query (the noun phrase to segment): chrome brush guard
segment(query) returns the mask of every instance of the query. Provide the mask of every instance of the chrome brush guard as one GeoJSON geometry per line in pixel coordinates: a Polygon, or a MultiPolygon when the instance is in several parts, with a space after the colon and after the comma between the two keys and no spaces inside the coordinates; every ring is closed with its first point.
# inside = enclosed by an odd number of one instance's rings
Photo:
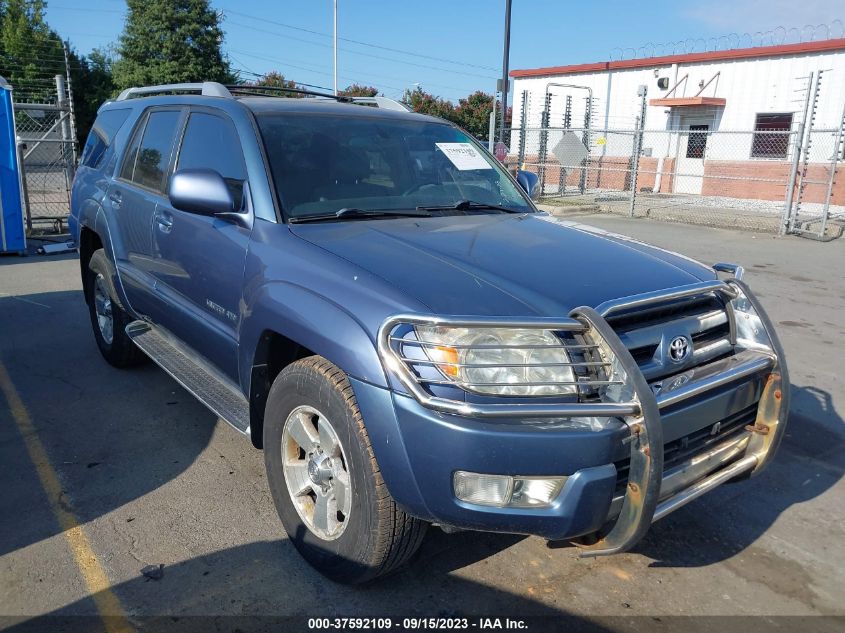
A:
{"type": "Polygon", "coordinates": [[[630,549],[642,538],[653,522],[725,482],[745,473],[756,474],[769,462],[783,436],[788,413],[788,376],[780,345],[766,313],[741,279],[742,268],[729,264],[716,264],[713,270],[734,275],[724,280],[715,280],[608,301],[595,308],[578,307],[563,319],[490,317],[447,317],[428,315],[398,315],[387,320],[378,331],[378,351],[385,365],[415,399],[427,407],[446,413],[472,417],[565,418],[589,418],[612,417],[622,420],[629,430],[630,463],[625,494],[615,499],[611,507],[612,526],[593,544],[580,546],[582,556],[608,555],[630,549]],[[594,349],[593,361],[578,361],[570,364],[594,372],[574,383],[580,388],[600,388],[621,383],[616,376],[600,375],[595,366],[610,365],[609,358],[625,381],[624,398],[552,403],[471,402],[435,395],[431,387],[449,382],[426,378],[412,369],[419,364],[442,365],[422,358],[408,358],[405,345],[425,347],[434,343],[395,336],[396,329],[402,326],[435,325],[458,327],[502,327],[543,329],[582,336],[587,343],[561,345],[594,349]],[[677,300],[708,296],[723,299],[731,324],[731,343],[736,343],[737,323],[732,301],[741,298],[752,306],[767,344],[735,345],[733,355],[693,368],[685,381],[655,394],[629,350],[609,324],[607,318],[633,310],[677,300]],[[766,374],[754,421],[738,441],[721,446],[664,474],[664,448],[661,409],[755,375],[766,374]]]}

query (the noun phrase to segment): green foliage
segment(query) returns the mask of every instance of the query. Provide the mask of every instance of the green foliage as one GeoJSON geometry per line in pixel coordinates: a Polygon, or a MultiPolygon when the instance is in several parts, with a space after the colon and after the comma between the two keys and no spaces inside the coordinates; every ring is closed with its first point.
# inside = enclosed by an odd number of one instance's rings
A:
{"type": "MultiPolygon", "coordinates": [[[[481,139],[486,139],[489,131],[489,118],[494,102],[494,96],[488,94],[478,90],[465,98],[460,99],[458,105],[454,106],[450,101],[434,96],[417,86],[414,90],[405,90],[403,101],[410,105],[415,112],[436,116],[454,122],[475,137],[481,139]]],[[[500,114],[500,108],[497,102],[497,121],[500,114]]]]}
{"type": "Polygon", "coordinates": [[[119,56],[113,67],[114,83],[119,90],[127,87],[208,80],[234,84],[235,78],[221,50],[223,38],[220,15],[211,8],[208,0],[127,0],[128,12],[124,28],[117,47],[119,56]]]}
{"type": "MultiPolygon", "coordinates": [[[[221,15],[212,9],[208,0],[127,0],[128,12],[123,32],[115,48],[104,50],[96,49],[87,56],[80,55],[67,43],[71,84],[73,89],[77,136],[80,143],[84,142],[100,105],[126,87],[207,80],[233,84],[237,81],[221,49],[223,38],[221,15]]],[[[0,73],[15,87],[16,97],[53,102],[55,98],[54,75],[66,73],[61,37],[49,28],[44,16],[46,0],[0,0],[0,73]]],[[[486,138],[494,97],[478,90],[456,104],[426,92],[420,86],[406,91],[403,98],[416,111],[450,120],[478,138],[486,138]]],[[[276,70],[243,85],[251,87],[296,88],[297,84],[276,70]]],[[[347,96],[376,96],[379,89],[354,82],[338,93],[347,96]]],[[[303,95],[275,90],[271,93],[295,98],[303,95]]]]}
{"type": "Polygon", "coordinates": [[[81,143],[85,140],[101,103],[113,95],[115,88],[111,79],[110,59],[107,53],[95,49],[87,58],[79,55],[68,45],[68,66],[65,65],[63,48],[60,36],[48,26],[44,18],[45,1],[41,0],[0,0],[0,76],[5,77],[14,88],[15,99],[19,101],[54,103],[56,99],[55,75],[66,76],[70,67],[70,81],[73,93],[77,141],[81,143]]]}
{"type": "Polygon", "coordinates": [[[406,90],[402,100],[409,105],[416,112],[435,116],[446,119],[451,121],[455,121],[454,106],[450,101],[434,96],[426,92],[418,85],[414,90],[406,90]]]}
{"type": "Polygon", "coordinates": [[[44,18],[44,0],[0,0],[0,75],[7,79],[21,97],[30,100],[38,100],[47,98],[55,94],[53,78],[56,74],[64,74],[65,70],[60,38],[49,28],[44,18]]]}
{"type": "Polygon", "coordinates": [[[69,55],[74,102],[77,137],[80,144],[84,143],[96,117],[97,110],[103,102],[115,96],[117,91],[112,76],[111,67],[113,62],[112,55],[109,51],[101,49],[95,49],[87,56],[80,56],[70,48],[69,55]]]}
{"type": "Polygon", "coordinates": [[[356,83],[354,83],[342,90],[338,91],[338,95],[353,97],[373,97],[378,95],[378,90],[377,88],[356,83]]]}
{"type": "Polygon", "coordinates": [[[476,91],[467,97],[459,100],[459,104],[455,110],[455,121],[458,125],[477,138],[487,138],[489,130],[489,118],[493,108],[494,97],[481,91],[476,91]]]}
{"type": "MultiPolygon", "coordinates": [[[[285,88],[296,89],[297,85],[295,81],[286,79],[282,74],[276,71],[270,71],[253,82],[245,84],[247,87],[259,89],[263,87],[274,88],[285,88]]],[[[293,92],[286,92],[278,90],[267,90],[266,94],[271,95],[298,98],[303,96],[302,94],[293,92]]]]}

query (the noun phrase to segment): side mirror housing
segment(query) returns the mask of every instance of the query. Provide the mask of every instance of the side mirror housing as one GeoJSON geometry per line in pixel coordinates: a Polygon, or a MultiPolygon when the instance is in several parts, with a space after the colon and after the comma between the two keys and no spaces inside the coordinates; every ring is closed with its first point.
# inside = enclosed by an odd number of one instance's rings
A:
{"type": "Polygon", "coordinates": [[[207,215],[227,214],[236,212],[233,197],[223,178],[218,172],[208,169],[186,169],[175,172],[171,178],[168,190],[168,195],[171,205],[176,209],[196,214],[207,215]]]}
{"type": "Polygon", "coordinates": [[[529,171],[519,170],[517,172],[516,179],[518,183],[529,196],[530,198],[535,199],[539,196],[539,178],[537,174],[529,171]]]}

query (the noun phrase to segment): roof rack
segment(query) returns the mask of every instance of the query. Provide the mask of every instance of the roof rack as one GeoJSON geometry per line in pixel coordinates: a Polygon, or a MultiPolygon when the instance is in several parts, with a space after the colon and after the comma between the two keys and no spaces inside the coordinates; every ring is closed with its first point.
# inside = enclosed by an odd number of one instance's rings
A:
{"type": "Polygon", "coordinates": [[[411,112],[414,111],[409,106],[402,102],[383,96],[375,96],[373,97],[350,97],[351,101],[356,104],[371,105],[383,109],[411,112]]]}
{"type": "Polygon", "coordinates": [[[196,83],[181,83],[129,88],[121,92],[115,101],[122,101],[132,97],[174,92],[198,92],[204,96],[211,96],[227,98],[233,97],[227,87],[217,82],[198,82],[196,83]]]}
{"type": "Polygon", "coordinates": [[[277,96],[284,97],[284,94],[271,94],[274,93],[293,93],[307,96],[322,97],[347,102],[353,98],[342,95],[337,95],[298,88],[292,88],[277,86],[265,86],[244,84],[240,85],[225,85],[232,95],[266,96],[271,97],[277,96]]]}
{"type": "Polygon", "coordinates": [[[381,96],[367,97],[356,97],[326,93],[302,89],[272,86],[226,85],[215,82],[182,83],[128,88],[121,92],[115,101],[122,101],[130,98],[177,92],[197,92],[204,96],[210,96],[234,99],[236,95],[269,96],[276,96],[283,97],[287,93],[293,93],[307,96],[332,99],[342,102],[373,106],[383,109],[402,111],[412,111],[410,107],[396,100],[381,96]],[[278,91],[279,95],[267,94],[278,91]]]}
{"type": "Polygon", "coordinates": [[[374,106],[383,109],[402,111],[413,111],[409,107],[401,102],[382,96],[365,97],[341,95],[337,95],[305,89],[274,86],[229,85],[225,86],[234,95],[271,96],[278,96],[283,97],[285,93],[293,93],[308,96],[328,98],[343,102],[374,106]],[[283,93],[279,95],[267,94],[267,91],[283,93]]]}

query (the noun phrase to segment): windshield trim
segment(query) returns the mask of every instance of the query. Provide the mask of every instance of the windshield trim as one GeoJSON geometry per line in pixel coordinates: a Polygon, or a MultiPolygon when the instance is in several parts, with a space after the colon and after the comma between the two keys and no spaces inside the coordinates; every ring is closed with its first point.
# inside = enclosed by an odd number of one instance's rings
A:
{"type": "MultiPolygon", "coordinates": [[[[280,197],[275,177],[270,166],[270,152],[266,145],[266,139],[260,124],[260,118],[279,118],[298,117],[311,118],[326,117],[335,119],[352,117],[358,119],[362,118],[395,122],[405,121],[411,123],[416,123],[424,121],[431,124],[454,128],[465,134],[470,143],[487,157],[491,159],[494,165],[493,169],[499,170],[513,185],[517,193],[530,209],[524,213],[538,213],[539,211],[534,202],[517,181],[514,175],[496,158],[488,151],[487,147],[480,142],[466,130],[454,123],[434,116],[417,113],[407,113],[418,115],[413,117],[386,117],[364,113],[351,115],[346,113],[341,115],[335,112],[297,112],[271,111],[257,112],[250,109],[254,124],[254,128],[259,139],[266,174],[276,209],[276,214],[284,225],[295,223],[296,216],[289,215],[280,197]]],[[[359,106],[363,108],[369,106],[359,106]]]]}

